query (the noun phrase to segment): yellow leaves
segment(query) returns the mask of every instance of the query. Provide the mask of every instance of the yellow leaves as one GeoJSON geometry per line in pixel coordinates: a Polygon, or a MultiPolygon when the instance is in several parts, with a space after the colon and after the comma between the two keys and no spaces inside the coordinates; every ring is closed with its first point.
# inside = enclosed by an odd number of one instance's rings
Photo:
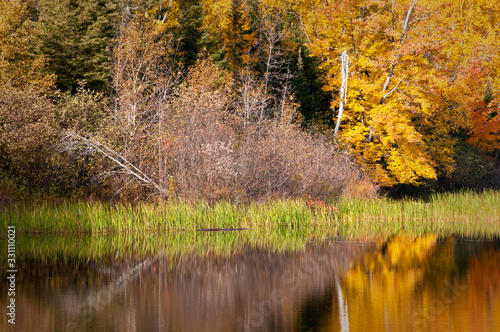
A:
{"type": "Polygon", "coordinates": [[[393,137],[393,140],[388,140],[387,145],[389,151],[386,160],[388,176],[392,177],[397,183],[418,184],[419,180],[423,178],[432,179],[436,178],[435,164],[431,156],[427,150],[425,144],[422,140],[420,134],[414,130],[410,124],[402,122],[400,123],[393,123],[387,127],[387,136],[393,137]],[[403,135],[408,132],[407,136],[403,135]]]}
{"type": "MultiPolygon", "coordinates": [[[[364,255],[363,260],[346,274],[343,285],[345,299],[349,306],[349,324],[352,330],[367,330],[366,322],[370,321],[370,330],[377,331],[385,331],[390,324],[392,330],[401,331],[411,330],[412,326],[406,325],[407,316],[413,308],[415,289],[422,285],[429,269],[429,261],[441,257],[443,253],[436,248],[436,236],[432,235],[417,238],[413,236],[399,235],[385,243],[385,249],[364,255]]],[[[445,257],[447,263],[450,257],[445,257]]]]}
{"type": "Polygon", "coordinates": [[[250,12],[250,6],[247,0],[218,0],[214,1],[202,0],[204,17],[203,24],[203,29],[211,34],[210,39],[217,44],[222,43],[226,57],[229,61],[230,65],[235,72],[239,72],[256,59],[249,53],[255,42],[256,32],[252,30],[250,12]]]}
{"type": "Polygon", "coordinates": [[[0,85],[10,85],[19,88],[24,88],[28,85],[31,85],[41,92],[47,91],[53,87],[55,79],[53,75],[47,75],[42,72],[45,65],[45,59],[41,58],[34,58],[29,49],[29,45],[35,36],[36,32],[29,17],[27,7],[25,2],[21,0],[0,0],[0,85]]]}
{"type": "MultiPolygon", "coordinates": [[[[354,146],[359,145],[364,145],[363,141],[365,137],[369,134],[369,127],[365,126],[360,123],[353,123],[349,128],[351,129],[347,131],[346,131],[344,136],[342,137],[342,141],[349,144],[354,146]]],[[[367,144],[372,144],[371,142],[367,144]]]]}
{"type": "MultiPolygon", "coordinates": [[[[410,13],[410,1],[396,1],[392,7],[378,1],[360,1],[350,0],[319,10],[319,19],[323,24],[316,37],[308,46],[313,54],[329,61],[325,61],[322,68],[327,75],[325,90],[335,92],[340,88],[340,75],[338,54],[345,49],[350,53],[350,67],[345,116],[340,129],[339,140],[351,147],[360,160],[372,173],[373,177],[379,184],[390,185],[397,183],[417,183],[422,179],[436,179],[438,166],[448,171],[452,168],[450,161],[453,151],[452,131],[457,129],[463,121],[456,118],[447,118],[450,113],[447,99],[449,82],[437,62],[441,57],[444,34],[436,36],[431,32],[440,32],[438,16],[441,6],[423,0],[410,13]],[[433,146],[437,138],[440,142],[443,151],[438,151],[433,146]],[[406,23],[406,17],[412,18],[406,23]]],[[[338,107],[336,99],[332,109],[338,107]]]]}
{"type": "Polygon", "coordinates": [[[429,156],[425,154],[425,152],[419,149],[412,149],[412,146],[404,146],[398,150],[393,149],[387,161],[387,170],[394,176],[396,183],[417,184],[421,178],[436,179],[436,171],[431,165],[429,156]]]}
{"type": "Polygon", "coordinates": [[[391,266],[397,266],[401,268],[409,268],[423,264],[427,260],[429,255],[435,247],[437,239],[436,235],[431,234],[420,237],[418,237],[411,235],[400,235],[387,243],[387,255],[391,266]]]}
{"type": "Polygon", "coordinates": [[[500,121],[498,117],[498,107],[495,101],[500,90],[500,73],[499,69],[500,59],[500,31],[499,27],[500,11],[498,4],[488,0],[467,0],[455,5],[453,9],[457,12],[453,34],[454,40],[446,48],[451,57],[447,67],[451,74],[452,82],[447,91],[450,100],[454,100],[459,106],[459,110],[463,112],[472,136],[468,141],[488,152],[500,148],[500,121]]]}
{"type": "Polygon", "coordinates": [[[498,69],[500,49],[500,31],[498,22],[500,21],[500,9],[497,2],[489,0],[466,0],[450,4],[449,15],[452,19],[452,25],[450,43],[445,47],[449,58],[446,64],[452,80],[447,92],[450,100],[455,101],[463,111],[468,113],[471,120],[470,126],[475,137],[482,136],[480,127],[488,127],[487,118],[479,116],[480,110],[486,106],[484,102],[487,92],[487,85],[493,87],[493,98],[498,97],[500,73],[498,69]]]}
{"type": "Polygon", "coordinates": [[[355,151],[361,161],[371,172],[374,179],[380,184],[389,186],[398,183],[409,183],[416,184],[423,178],[436,178],[436,163],[426,144],[424,135],[416,130],[411,113],[405,112],[398,106],[398,100],[391,100],[385,104],[378,104],[370,108],[355,102],[348,103],[343,126],[342,136],[339,137],[341,141],[355,151]]]}
{"type": "Polygon", "coordinates": [[[154,18],[155,27],[156,33],[161,33],[179,24],[177,20],[180,12],[179,5],[176,1],[166,0],[159,3],[161,4],[148,11],[145,13],[146,18],[154,18]]]}
{"type": "Polygon", "coordinates": [[[379,144],[373,143],[364,146],[363,153],[364,160],[370,167],[374,179],[381,185],[388,186],[398,183],[414,184],[418,184],[421,178],[425,178],[436,179],[436,172],[433,162],[429,153],[424,150],[420,146],[403,141],[396,144],[379,144]]]}
{"type": "Polygon", "coordinates": [[[231,0],[202,0],[203,9],[204,17],[203,24],[203,28],[207,31],[226,31],[229,27],[229,14],[231,6],[231,0]]]}

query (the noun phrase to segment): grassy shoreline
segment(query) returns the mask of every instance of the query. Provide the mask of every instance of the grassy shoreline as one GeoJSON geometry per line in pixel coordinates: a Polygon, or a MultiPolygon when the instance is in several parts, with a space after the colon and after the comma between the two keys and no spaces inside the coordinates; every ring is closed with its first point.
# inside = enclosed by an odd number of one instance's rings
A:
{"type": "Polygon", "coordinates": [[[435,233],[440,234],[458,234],[468,236],[494,236],[500,234],[500,191],[486,191],[482,193],[466,192],[433,195],[429,202],[407,200],[390,200],[385,198],[369,199],[346,199],[327,204],[302,200],[279,200],[243,205],[220,202],[210,205],[205,202],[168,202],[160,204],[109,204],[98,202],[76,202],[25,204],[10,205],[0,208],[0,225],[4,231],[9,226],[15,226],[18,233],[28,234],[53,233],[80,233],[101,234],[110,232],[117,233],[129,233],[155,231],[192,231],[209,228],[233,228],[313,230],[317,233],[348,237],[394,234],[404,232],[415,234],[435,233]]]}

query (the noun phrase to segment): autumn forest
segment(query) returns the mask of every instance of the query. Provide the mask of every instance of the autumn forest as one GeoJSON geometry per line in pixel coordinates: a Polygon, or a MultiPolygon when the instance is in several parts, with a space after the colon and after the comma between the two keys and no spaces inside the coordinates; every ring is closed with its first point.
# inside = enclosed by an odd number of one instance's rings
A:
{"type": "Polygon", "coordinates": [[[346,196],[374,196],[379,192],[406,195],[423,191],[451,191],[464,188],[500,188],[500,7],[497,0],[131,0],[0,0],[0,201],[30,196],[77,198],[93,197],[106,200],[139,200],[172,198],[240,201],[296,197],[323,200],[346,196]]]}

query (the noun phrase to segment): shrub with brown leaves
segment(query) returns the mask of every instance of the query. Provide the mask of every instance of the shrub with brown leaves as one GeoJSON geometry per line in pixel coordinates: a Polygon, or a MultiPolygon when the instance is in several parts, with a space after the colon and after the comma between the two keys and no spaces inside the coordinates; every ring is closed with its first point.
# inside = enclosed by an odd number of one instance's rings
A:
{"type": "MultiPolygon", "coordinates": [[[[198,63],[197,67],[192,71],[170,108],[169,120],[166,124],[169,141],[168,154],[168,172],[172,179],[176,194],[184,198],[213,200],[222,199],[243,200],[252,199],[259,200],[273,198],[303,197],[319,199],[329,199],[348,194],[374,194],[376,190],[346,153],[337,149],[322,137],[307,134],[291,121],[297,108],[289,102],[276,116],[267,110],[265,122],[261,116],[248,116],[248,114],[260,114],[262,104],[254,103],[255,109],[250,109],[247,103],[238,103],[238,97],[232,98],[230,87],[232,82],[218,69],[207,60],[198,63]],[[247,107],[242,115],[233,111],[238,104],[243,104],[247,107]],[[367,193],[357,193],[348,187],[359,187],[362,183],[367,193]]],[[[254,82],[249,82],[254,86],[259,86],[254,82]]]]}

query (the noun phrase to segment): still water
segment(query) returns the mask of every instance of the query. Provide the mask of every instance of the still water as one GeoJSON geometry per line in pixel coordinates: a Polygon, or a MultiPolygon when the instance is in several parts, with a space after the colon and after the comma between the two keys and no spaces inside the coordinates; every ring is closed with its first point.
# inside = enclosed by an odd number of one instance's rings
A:
{"type": "MultiPolygon", "coordinates": [[[[159,238],[71,237],[20,237],[17,244],[18,268],[16,283],[16,326],[9,324],[3,308],[0,323],[0,331],[305,331],[500,331],[500,240],[476,240],[428,235],[423,237],[401,235],[383,239],[360,241],[346,241],[332,238],[319,241],[289,235],[269,241],[252,241],[248,233],[178,235],[159,238]]],[[[1,282],[0,301],[4,309],[7,302],[7,282],[1,282]]],[[[6,262],[2,257],[2,280],[6,281],[6,262]]]]}

